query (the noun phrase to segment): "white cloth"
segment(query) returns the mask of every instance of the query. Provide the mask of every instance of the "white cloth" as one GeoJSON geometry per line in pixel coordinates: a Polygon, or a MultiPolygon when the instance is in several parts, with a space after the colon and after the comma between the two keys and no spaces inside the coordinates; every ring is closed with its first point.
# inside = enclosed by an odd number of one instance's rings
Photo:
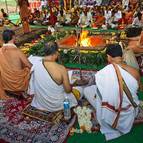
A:
{"type": "Polygon", "coordinates": [[[137,68],[135,69],[139,70],[139,66],[137,60],[133,51],[131,50],[133,49],[125,49],[124,52],[123,56],[124,60],[126,63],[126,64],[131,66],[132,67],[137,68]]]}
{"type": "Polygon", "coordinates": [[[119,9],[115,14],[115,19],[114,20],[118,22],[118,20],[122,18],[122,13],[119,9]]]}
{"type": "Polygon", "coordinates": [[[79,19],[78,24],[85,25],[85,26],[89,26],[92,21],[92,15],[89,11],[86,16],[84,13],[81,14],[79,19]]]}
{"type": "MultiPolygon", "coordinates": [[[[86,97],[88,97],[88,94],[93,98],[93,97],[96,93],[96,100],[92,101],[92,104],[94,104],[96,111],[97,119],[101,127],[100,130],[104,135],[105,133],[106,140],[110,140],[118,137],[129,132],[130,131],[133,124],[135,118],[137,114],[138,108],[134,109],[133,106],[132,106],[125,111],[121,111],[120,115],[116,129],[114,129],[111,127],[117,115],[117,113],[110,109],[106,106],[102,106],[102,102],[107,103],[112,106],[116,109],[118,109],[119,105],[119,88],[117,76],[114,68],[113,65],[108,65],[103,69],[96,73],[98,74],[95,75],[96,83],[96,87],[94,86],[95,92],[94,90],[93,94],[91,88],[93,88],[93,86],[89,87],[86,88],[84,94],[86,94],[86,97]],[[91,93],[94,95],[90,95],[91,93]]],[[[126,71],[122,69],[122,68],[118,66],[122,76],[128,87],[131,93],[133,98],[137,105],[139,104],[139,101],[137,95],[138,83],[136,79],[126,71]]],[[[124,92],[123,95],[123,97],[122,108],[126,108],[129,104],[131,104],[124,92]]]]}
{"type": "Polygon", "coordinates": [[[122,5],[123,9],[128,7],[129,4],[129,0],[122,0],[122,5]]]}
{"type": "Polygon", "coordinates": [[[106,20],[106,24],[107,24],[111,17],[111,10],[105,10],[104,12],[104,16],[106,20]]]}
{"type": "Polygon", "coordinates": [[[30,57],[29,59],[32,64],[33,64],[31,72],[32,72],[31,79],[30,78],[30,83],[28,91],[30,94],[34,94],[34,97],[32,101],[31,106],[32,106],[38,109],[43,110],[44,110],[52,112],[60,110],[64,109],[63,108],[63,102],[65,98],[67,95],[70,102],[70,107],[78,105],[76,99],[73,94],[66,94],[64,90],[63,85],[58,85],[52,78],[48,72],[45,68],[42,62],[42,58],[38,57],[30,57]]]}
{"type": "Polygon", "coordinates": [[[139,17],[136,17],[133,19],[132,26],[142,26],[142,22],[137,18],[139,17]]]}
{"type": "Polygon", "coordinates": [[[88,87],[87,86],[84,90],[84,94],[83,92],[85,98],[86,98],[89,103],[96,109],[96,104],[95,106],[96,99],[96,95],[97,95],[96,91],[97,89],[96,85],[92,85],[88,87]]]}
{"type": "Polygon", "coordinates": [[[102,4],[102,0],[96,0],[96,5],[100,6],[102,4]]]}
{"type": "Polygon", "coordinates": [[[65,23],[68,24],[71,22],[71,14],[70,13],[66,13],[65,16],[65,23]]]}
{"type": "Polygon", "coordinates": [[[116,20],[115,16],[113,16],[108,19],[107,24],[108,24],[112,27],[110,28],[115,28],[119,25],[116,23],[115,25],[116,20]]]}
{"type": "Polygon", "coordinates": [[[120,47],[121,46],[123,53],[123,59],[126,64],[132,67],[137,69],[138,70],[139,70],[139,66],[136,58],[134,53],[132,49],[129,49],[125,48],[125,44],[121,42],[119,42],[120,47]]]}

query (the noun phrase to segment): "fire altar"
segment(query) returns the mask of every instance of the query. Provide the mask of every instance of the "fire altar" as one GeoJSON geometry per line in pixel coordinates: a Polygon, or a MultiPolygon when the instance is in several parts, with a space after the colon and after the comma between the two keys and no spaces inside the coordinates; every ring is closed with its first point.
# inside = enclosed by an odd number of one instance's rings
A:
{"type": "Polygon", "coordinates": [[[95,50],[100,51],[104,49],[106,45],[106,39],[102,37],[104,36],[100,35],[94,35],[88,36],[89,32],[90,31],[85,30],[84,32],[83,30],[79,37],[75,35],[71,35],[66,37],[61,40],[58,40],[57,42],[60,48],[63,49],[73,49],[88,50],[95,50]]]}

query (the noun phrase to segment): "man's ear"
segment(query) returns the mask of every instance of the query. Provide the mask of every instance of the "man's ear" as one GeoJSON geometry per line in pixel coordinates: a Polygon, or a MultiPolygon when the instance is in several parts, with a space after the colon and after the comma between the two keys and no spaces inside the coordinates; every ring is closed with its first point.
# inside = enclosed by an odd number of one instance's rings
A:
{"type": "Polygon", "coordinates": [[[112,57],[109,55],[107,55],[107,59],[109,63],[112,61],[112,57]]]}
{"type": "Polygon", "coordinates": [[[57,51],[54,55],[55,60],[59,59],[58,58],[58,54],[59,55],[57,51]]]}

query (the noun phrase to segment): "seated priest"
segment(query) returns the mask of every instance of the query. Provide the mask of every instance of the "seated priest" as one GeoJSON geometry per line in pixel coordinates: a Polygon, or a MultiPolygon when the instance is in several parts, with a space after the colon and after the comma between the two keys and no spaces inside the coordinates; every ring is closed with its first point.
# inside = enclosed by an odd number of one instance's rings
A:
{"type": "Polygon", "coordinates": [[[126,48],[131,49],[132,49],[135,54],[142,54],[143,52],[143,36],[142,27],[130,27],[126,29],[126,33],[128,41],[128,47],[126,48]]]}
{"type": "Polygon", "coordinates": [[[44,52],[45,56],[42,58],[36,57],[38,58],[31,57],[29,58],[33,65],[32,70],[32,74],[30,82],[29,90],[29,94],[34,95],[31,105],[32,106],[38,109],[51,112],[52,112],[64,109],[63,108],[63,102],[66,96],[68,97],[70,102],[70,106],[72,107],[77,105],[77,101],[75,97],[72,92],[72,86],[70,85],[68,73],[66,69],[63,65],[61,65],[56,62],[58,58],[59,53],[58,52],[58,46],[56,42],[50,42],[44,45],[44,52]]]}
{"type": "Polygon", "coordinates": [[[96,16],[95,15],[95,19],[92,25],[93,28],[101,28],[105,23],[105,18],[103,13],[102,12],[98,12],[96,16]]]}
{"type": "Polygon", "coordinates": [[[57,12],[56,11],[52,11],[51,10],[50,15],[48,19],[49,21],[48,25],[50,25],[55,26],[55,25],[57,22],[57,12]]]}
{"type": "Polygon", "coordinates": [[[72,26],[76,26],[78,22],[79,18],[77,11],[73,10],[75,11],[72,12],[70,25],[72,26]]]}
{"type": "Polygon", "coordinates": [[[107,53],[107,59],[109,63],[109,65],[108,65],[101,70],[96,73],[95,78],[96,85],[93,85],[85,88],[84,91],[85,96],[89,101],[96,109],[96,113],[97,119],[100,125],[100,130],[105,136],[107,141],[118,137],[129,132],[131,132],[130,131],[132,127],[136,116],[137,116],[138,112],[138,108],[139,102],[137,94],[138,87],[139,89],[140,76],[137,70],[125,64],[123,61],[122,55],[123,55],[121,47],[119,44],[112,44],[107,46],[106,55],[107,53]]]}
{"type": "Polygon", "coordinates": [[[89,27],[92,21],[92,17],[90,13],[89,15],[89,13],[86,9],[84,10],[83,11],[80,15],[79,17],[78,24],[80,27],[89,27]]]}
{"type": "MultiPolygon", "coordinates": [[[[138,62],[139,66],[139,70],[142,76],[143,74],[143,55],[142,57],[143,53],[143,35],[142,28],[140,27],[130,27],[132,28],[128,28],[126,32],[128,34],[126,34],[128,39],[128,43],[127,50],[132,50],[134,52],[138,62]]],[[[128,56],[128,59],[131,59],[131,56],[128,56]]]]}
{"type": "Polygon", "coordinates": [[[127,26],[127,22],[125,18],[125,14],[126,13],[122,12],[122,19],[121,17],[118,21],[118,29],[122,30],[123,29],[127,26]]]}
{"type": "Polygon", "coordinates": [[[0,65],[0,99],[8,99],[9,97],[7,93],[11,93],[18,96],[24,95],[24,94],[27,90],[30,76],[30,72],[31,64],[26,57],[22,52],[20,49],[18,49],[14,43],[15,39],[15,35],[14,31],[10,30],[4,30],[3,34],[2,35],[4,43],[1,49],[0,50],[0,58],[1,56],[0,65]]]}

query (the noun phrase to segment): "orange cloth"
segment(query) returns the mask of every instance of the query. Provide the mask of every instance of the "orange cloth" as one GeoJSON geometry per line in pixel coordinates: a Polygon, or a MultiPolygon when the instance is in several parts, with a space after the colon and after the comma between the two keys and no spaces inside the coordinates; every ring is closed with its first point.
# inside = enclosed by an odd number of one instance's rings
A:
{"type": "Polygon", "coordinates": [[[15,70],[8,62],[4,54],[4,51],[1,50],[0,53],[1,60],[0,61],[0,99],[7,99],[8,97],[6,95],[5,90],[15,92],[22,92],[27,90],[30,76],[30,69],[27,68],[27,67],[21,70],[15,70]]]}
{"type": "Polygon", "coordinates": [[[28,1],[26,0],[19,0],[20,6],[19,5],[20,12],[20,16],[22,21],[23,29],[24,33],[29,33],[31,31],[28,20],[31,13],[28,7],[29,5],[28,6],[28,1]]]}
{"type": "Polygon", "coordinates": [[[95,27],[101,27],[105,22],[105,17],[101,15],[99,16],[98,17],[97,15],[96,20],[94,24],[95,27]]]}
{"type": "Polygon", "coordinates": [[[129,12],[125,12],[125,19],[127,24],[131,24],[132,22],[133,16],[133,12],[131,11],[129,12]]]}

